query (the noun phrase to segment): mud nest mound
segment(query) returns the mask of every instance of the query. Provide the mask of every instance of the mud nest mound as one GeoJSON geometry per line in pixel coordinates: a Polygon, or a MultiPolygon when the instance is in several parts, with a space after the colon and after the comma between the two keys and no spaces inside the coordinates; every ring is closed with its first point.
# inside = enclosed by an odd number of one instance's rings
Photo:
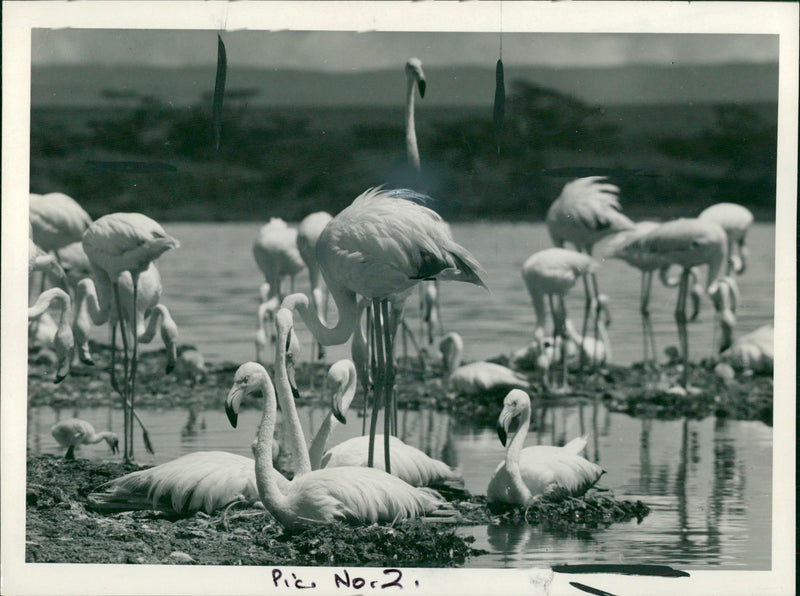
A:
{"type": "Polygon", "coordinates": [[[470,547],[474,539],[457,535],[456,526],[418,522],[404,522],[389,526],[356,527],[343,524],[333,524],[293,534],[287,533],[267,512],[257,509],[209,515],[199,513],[188,516],[142,511],[105,515],[86,510],[86,495],[104,482],[138,468],[138,466],[80,460],[70,462],[51,456],[29,457],[27,472],[26,562],[252,565],[347,565],[393,567],[452,567],[464,564],[468,557],[484,552],[470,547]]]}
{"type": "Polygon", "coordinates": [[[650,513],[649,507],[641,501],[622,500],[596,489],[592,489],[580,498],[540,497],[528,508],[504,504],[487,504],[485,496],[475,496],[466,501],[455,504],[463,516],[462,523],[508,525],[532,525],[541,526],[544,531],[573,534],[605,528],[615,523],[624,523],[635,519],[639,524],[650,513]]]}

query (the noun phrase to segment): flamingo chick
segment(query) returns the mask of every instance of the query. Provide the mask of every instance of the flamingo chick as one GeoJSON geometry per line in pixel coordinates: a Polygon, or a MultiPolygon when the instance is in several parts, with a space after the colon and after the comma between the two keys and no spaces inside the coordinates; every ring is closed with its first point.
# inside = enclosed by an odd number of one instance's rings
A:
{"type": "MultiPolygon", "coordinates": [[[[309,448],[309,453],[312,469],[352,466],[368,466],[368,436],[354,437],[325,451],[326,444],[338,421],[346,425],[346,414],[355,395],[357,384],[357,375],[354,363],[347,358],[336,362],[330,367],[328,375],[328,386],[334,388],[331,398],[331,411],[322,423],[309,448]]],[[[393,435],[390,439],[393,465],[392,474],[400,478],[412,486],[449,486],[456,485],[463,489],[463,478],[446,464],[430,457],[420,450],[403,442],[393,435]]],[[[382,469],[382,438],[379,434],[376,438],[377,463],[375,467],[382,469]]]]}
{"type": "Polygon", "coordinates": [[[255,450],[256,461],[255,468],[257,485],[260,497],[266,508],[288,531],[312,525],[342,521],[363,524],[394,522],[398,520],[429,516],[445,515],[452,516],[452,511],[438,493],[430,489],[413,487],[404,481],[381,470],[367,467],[344,467],[315,470],[294,478],[287,489],[282,489],[274,480],[272,457],[272,443],[276,420],[276,400],[275,389],[267,372],[260,364],[249,361],[238,368],[226,401],[226,409],[234,409],[245,396],[258,393],[264,397],[264,407],[255,450]]]}
{"type": "Polygon", "coordinates": [[[92,425],[87,421],[75,418],[72,418],[60,421],[51,427],[51,433],[55,440],[63,447],[67,447],[67,451],[64,459],[69,460],[75,459],[74,454],[75,448],[85,444],[95,444],[105,440],[111,448],[112,454],[118,453],[118,438],[116,434],[110,431],[105,431],[97,433],[92,425]]]}
{"type": "Polygon", "coordinates": [[[505,397],[502,411],[498,417],[497,430],[501,442],[506,448],[506,459],[498,465],[487,487],[487,504],[491,507],[510,505],[529,507],[540,497],[576,497],[582,495],[597,482],[603,473],[602,468],[579,455],[588,442],[586,436],[574,439],[562,447],[550,446],[533,446],[522,449],[527,434],[531,415],[530,397],[522,390],[513,390],[505,397]]]}
{"type": "MultiPolygon", "coordinates": [[[[338,319],[336,326],[329,329],[309,308],[308,298],[300,293],[287,297],[282,306],[297,310],[316,339],[324,345],[338,345],[346,342],[353,333],[359,318],[357,295],[372,300],[376,359],[375,392],[370,431],[370,463],[379,407],[391,405],[395,379],[393,337],[400,320],[396,313],[390,321],[390,302],[395,313],[400,311],[411,289],[422,280],[435,278],[466,282],[485,287],[480,277],[481,266],[468,251],[454,241],[447,226],[439,215],[422,204],[432,199],[408,189],[387,190],[374,188],[364,192],[326,226],[317,243],[317,255],[321,271],[337,307],[338,319]]],[[[391,427],[393,407],[388,407],[389,415],[384,416],[384,451],[387,471],[391,471],[388,441],[391,427]]]]}
{"type": "Polygon", "coordinates": [[[530,383],[525,376],[499,364],[482,361],[461,365],[461,361],[464,349],[464,345],[460,334],[451,331],[440,341],[439,348],[442,354],[444,367],[444,384],[446,388],[456,394],[469,395],[502,391],[507,391],[511,388],[530,389],[530,383]]]}

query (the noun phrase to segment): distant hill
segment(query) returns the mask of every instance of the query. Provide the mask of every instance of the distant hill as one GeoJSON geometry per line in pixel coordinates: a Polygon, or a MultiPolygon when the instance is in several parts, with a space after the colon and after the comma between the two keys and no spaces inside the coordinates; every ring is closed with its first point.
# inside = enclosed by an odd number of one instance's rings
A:
{"type": "MultiPolygon", "coordinates": [[[[522,79],[572,95],[590,104],[609,106],[685,103],[770,102],[778,100],[778,65],[774,63],[678,66],[631,66],[608,68],[580,68],[566,69],[505,67],[507,92],[511,92],[513,81],[522,79]]],[[[109,101],[100,96],[103,90],[130,91],[140,95],[150,95],[175,106],[192,105],[214,88],[215,72],[213,67],[164,68],[144,66],[114,66],[83,65],[79,66],[33,66],[31,83],[32,107],[80,107],[109,106],[109,101]]],[[[322,72],[231,68],[227,77],[227,90],[254,90],[248,103],[261,107],[297,106],[359,106],[386,107],[400,105],[405,84],[404,73],[399,69],[341,74],[322,72]]],[[[492,105],[495,80],[494,68],[470,67],[438,68],[426,68],[428,87],[423,103],[432,107],[454,106],[475,107],[492,105]]]]}

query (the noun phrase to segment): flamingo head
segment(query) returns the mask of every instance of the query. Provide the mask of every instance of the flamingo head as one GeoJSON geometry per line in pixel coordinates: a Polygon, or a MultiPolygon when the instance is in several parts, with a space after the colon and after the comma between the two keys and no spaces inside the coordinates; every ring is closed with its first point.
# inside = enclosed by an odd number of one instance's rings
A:
{"type": "Polygon", "coordinates": [[[245,397],[252,394],[262,392],[267,380],[267,373],[263,366],[254,362],[248,362],[241,365],[237,370],[235,374],[233,383],[226,398],[225,406],[226,414],[232,426],[235,428],[238,422],[238,413],[241,401],[245,397]]]}
{"type": "Polygon", "coordinates": [[[611,318],[609,306],[610,299],[609,299],[608,295],[602,293],[597,296],[598,307],[598,311],[602,316],[602,321],[607,327],[611,325],[611,318]]]}
{"type": "Polygon", "coordinates": [[[329,368],[328,377],[328,381],[334,388],[332,395],[332,412],[336,419],[344,425],[347,421],[345,415],[349,408],[355,393],[355,387],[356,371],[354,363],[348,359],[343,359],[336,362],[329,368]]]}
{"type": "Polygon", "coordinates": [[[114,433],[110,433],[105,439],[109,446],[113,455],[119,453],[119,441],[117,435],[114,433]]]}
{"type": "Polygon", "coordinates": [[[750,252],[748,247],[746,246],[744,237],[738,241],[738,255],[732,254],[730,258],[732,267],[734,272],[741,275],[745,272],[750,252]]]}
{"type": "Polygon", "coordinates": [[[512,389],[504,399],[503,408],[498,418],[496,429],[501,443],[506,447],[507,438],[509,434],[515,434],[519,429],[519,420],[522,414],[526,411],[530,412],[530,399],[527,393],[519,389],[512,389]]]}
{"type": "Polygon", "coordinates": [[[420,97],[424,98],[426,86],[426,81],[421,62],[419,58],[412,57],[406,62],[405,69],[406,75],[409,80],[416,82],[420,93],[420,97]]]}
{"type": "Polygon", "coordinates": [[[283,354],[285,361],[287,374],[294,399],[298,400],[300,396],[296,381],[295,370],[295,357],[300,351],[300,343],[294,330],[293,325],[293,318],[292,311],[284,308],[280,308],[275,315],[275,320],[277,335],[277,341],[281,342],[283,354]]]}

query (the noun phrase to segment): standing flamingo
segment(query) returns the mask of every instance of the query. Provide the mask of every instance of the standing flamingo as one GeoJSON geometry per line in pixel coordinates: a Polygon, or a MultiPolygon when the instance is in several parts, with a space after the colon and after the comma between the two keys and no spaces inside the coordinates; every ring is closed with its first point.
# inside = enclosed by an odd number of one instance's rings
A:
{"type": "Polygon", "coordinates": [[[706,293],[713,294],[717,289],[727,255],[727,238],[725,232],[717,223],[698,219],[680,218],[662,224],[636,240],[626,245],[626,253],[641,261],[660,263],[660,268],[665,268],[671,265],[679,265],[683,270],[680,278],[678,299],[675,312],[683,368],[681,386],[687,392],[688,366],[688,344],[686,304],[692,267],[708,265],[705,287],[706,293]]]}
{"type": "Polygon", "coordinates": [[[574,439],[562,447],[550,446],[533,446],[522,449],[527,434],[531,416],[530,397],[522,390],[513,390],[506,396],[497,424],[497,431],[501,442],[506,448],[506,459],[498,465],[487,488],[487,502],[489,506],[517,505],[528,508],[539,497],[581,496],[598,481],[603,473],[602,468],[579,455],[588,442],[586,436],[574,439]],[[512,434],[511,440],[507,442],[508,434],[512,434]]]}
{"type": "MultiPolygon", "coordinates": [[[[351,360],[346,359],[335,362],[330,368],[328,375],[328,386],[333,388],[331,399],[331,411],[318,430],[308,450],[312,469],[352,466],[368,466],[368,436],[359,436],[340,443],[326,451],[327,442],[338,421],[346,425],[346,415],[356,391],[357,377],[355,365],[351,360]]],[[[392,436],[390,440],[394,465],[393,474],[413,486],[426,486],[459,485],[463,490],[463,479],[445,463],[430,457],[420,450],[401,441],[398,437],[392,436]]],[[[377,468],[381,468],[381,439],[380,435],[375,439],[379,442],[376,448],[378,457],[377,468]]]]}
{"type": "Polygon", "coordinates": [[[111,305],[107,317],[103,313],[97,297],[97,286],[92,279],[83,279],[78,282],[76,293],[76,314],[74,329],[77,341],[79,359],[86,364],[93,365],[94,361],[89,348],[89,334],[92,323],[102,325],[107,318],[112,333],[112,347],[116,344],[115,335],[116,327],[120,317],[125,321],[136,320],[135,328],[139,343],[150,343],[159,331],[167,351],[166,373],[170,373],[175,366],[177,354],[178,329],[167,307],[160,303],[162,292],[162,286],[160,274],[155,264],[151,262],[145,271],[140,274],[138,284],[136,310],[133,305],[133,280],[130,272],[123,272],[118,279],[118,286],[122,311],[121,317],[115,305],[111,305]]]}
{"type": "MultiPolygon", "coordinates": [[[[593,275],[600,264],[589,255],[561,248],[551,248],[539,251],[530,256],[522,266],[521,275],[531,297],[536,316],[534,335],[537,340],[544,340],[546,315],[545,298],[547,298],[554,327],[553,338],[561,338],[562,385],[558,392],[565,392],[569,390],[568,386],[566,308],[565,297],[580,278],[585,280],[588,275],[593,275]]],[[[586,329],[584,325],[584,332],[579,343],[581,347],[581,362],[585,351],[586,329]]],[[[548,367],[545,380],[549,390],[550,383],[548,367]]],[[[601,308],[598,300],[598,320],[601,308]]],[[[594,361],[593,354],[590,361],[594,361]]]]}
{"type": "Polygon", "coordinates": [[[261,286],[262,302],[268,303],[267,317],[270,323],[284,296],[282,289],[282,282],[285,277],[290,277],[290,291],[294,293],[294,277],[303,270],[304,264],[297,243],[297,230],[288,226],[283,219],[272,217],[269,222],[260,228],[259,234],[253,245],[253,253],[255,260],[265,279],[265,284],[261,286]]]}
{"type": "MultiPolygon", "coordinates": [[[[412,57],[405,64],[406,85],[405,98],[405,129],[407,160],[417,177],[417,182],[421,182],[421,170],[419,150],[416,136],[415,117],[415,90],[419,91],[420,98],[424,98],[426,87],[426,81],[421,62],[418,58],[412,57]]],[[[424,329],[420,341],[424,341],[423,335],[428,337],[428,344],[433,344],[434,329],[440,324],[439,307],[439,291],[437,279],[421,283],[419,287],[420,318],[424,329]]]]}
{"type": "Polygon", "coordinates": [[[87,421],[75,418],[72,418],[60,421],[51,427],[51,434],[61,446],[68,448],[64,459],[69,460],[75,459],[74,454],[75,448],[83,444],[95,444],[105,440],[110,447],[113,454],[118,453],[118,438],[116,434],[110,431],[105,431],[97,433],[92,425],[87,421]]]}
{"type": "Polygon", "coordinates": [[[733,203],[723,202],[711,206],[703,210],[698,217],[698,219],[717,223],[725,230],[728,243],[728,261],[726,265],[726,276],[732,273],[743,274],[746,268],[749,251],[746,246],[746,235],[754,219],[753,215],[746,207],[733,203]]]}
{"type": "MultiPolygon", "coordinates": [[[[620,259],[641,271],[640,306],[644,343],[643,362],[654,366],[657,358],[657,352],[652,324],[650,317],[649,304],[652,285],[653,274],[655,270],[660,270],[659,276],[663,285],[670,287],[678,285],[679,279],[670,279],[667,274],[669,269],[663,266],[663,262],[660,256],[642,252],[635,248],[640,239],[660,226],[660,223],[652,221],[636,222],[633,229],[620,233],[606,248],[606,252],[609,256],[620,259]]],[[[689,319],[694,320],[699,312],[701,296],[704,292],[697,281],[696,274],[693,270],[690,274],[691,286],[692,313],[689,319]]]]}
{"type": "MultiPolygon", "coordinates": [[[[591,256],[593,247],[598,241],[608,236],[634,227],[633,222],[622,213],[618,197],[619,187],[604,181],[607,179],[601,175],[577,179],[566,184],[558,198],[551,205],[547,214],[546,221],[551,238],[557,247],[563,247],[566,242],[570,243],[579,251],[591,256]]],[[[594,302],[596,312],[594,314],[595,325],[600,314],[597,309],[596,298],[599,293],[597,278],[595,272],[590,272],[591,286],[585,276],[583,279],[586,298],[582,336],[586,338],[591,307],[594,302]]]]}
{"type": "MultiPolygon", "coordinates": [[[[329,213],[321,211],[308,214],[300,223],[297,230],[297,248],[308,270],[312,297],[316,311],[321,315],[323,323],[327,318],[328,293],[320,274],[316,253],[316,245],[320,235],[332,218],[329,213]]],[[[317,341],[316,349],[312,349],[312,362],[317,358],[324,359],[324,349],[317,341]]]]}
{"type": "MultiPolygon", "coordinates": [[[[95,304],[98,308],[92,319],[98,325],[107,320],[110,312],[112,296],[118,313],[123,313],[120,292],[120,277],[125,271],[131,274],[132,296],[131,320],[127,321],[121,315],[118,320],[123,340],[123,360],[124,380],[121,392],[125,414],[124,457],[126,461],[133,461],[133,424],[136,370],[138,361],[137,306],[138,283],[140,275],[149,268],[150,264],[166,251],[179,246],[179,242],[167,234],[159,224],[147,216],[137,213],[116,213],[103,216],[92,224],[83,235],[83,247],[90,261],[98,295],[95,304]],[[132,339],[132,349],[129,355],[129,333],[132,339]]],[[[115,352],[115,341],[112,345],[112,362],[115,352]]],[[[112,385],[116,380],[112,365],[112,385]]]]}
{"type": "Polygon", "coordinates": [[[375,394],[370,433],[370,466],[372,461],[378,407],[382,403],[386,407],[384,440],[385,468],[390,473],[389,437],[391,426],[391,400],[395,378],[393,336],[400,318],[389,319],[390,301],[395,311],[400,311],[410,291],[422,280],[435,278],[467,282],[486,287],[479,275],[480,265],[468,251],[454,241],[442,218],[435,212],[421,204],[428,198],[407,189],[388,190],[373,188],[364,192],[330,222],[317,242],[317,255],[321,271],[338,310],[338,320],[335,327],[328,328],[309,307],[308,297],[298,294],[287,297],[282,305],[292,310],[297,310],[316,339],[325,346],[343,344],[353,333],[358,321],[357,294],[372,300],[374,316],[373,328],[376,354],[375,394]]]}
{"type": "Polygon", "coordinates": [[[288,489],[283,489],[275,481],[272,460],[272,446],[277,412],[275,389],[267,372],[260,364],[251,362],[241,365],[237,371],[226,401],[226,409],[230,410],[245,397],[252,394],[263,395],[264,407],[255,450],[255,468],[257,485],[262,502],[274,517],[289,531],[321,523],[330,523],[338,520],[359,523],[389,523],[399,520],[424,516],[453,515],[452,511],[438,493],[429,489],[413,487],[402,480],[376,468],[362,467],[344,467],[315,470],[295,477],[289,484],[288,489]]]}
{"type": "Polygon", "coordinates": [[[477,361],[461,365],[464,348],[463,340],[457,332],[450,332],[441,340],[439,347],[443,360],[444,375],[443,384],[447,390],[459,395],[474,395],[502,391],[507,391],[511,388],[530,389],[530,383],[525,376],[499,364],[483,361],[477,361]]]}
{"type": "Polygon", "coordinates": [[[72,198],[62,193],[51,193],[44,195],[30,193],[29,214],[33,241],[46,252],[56,251],[74,242],[80,241],[84,233],[91,223],[91,219],[87,212],[72,198]]]}

